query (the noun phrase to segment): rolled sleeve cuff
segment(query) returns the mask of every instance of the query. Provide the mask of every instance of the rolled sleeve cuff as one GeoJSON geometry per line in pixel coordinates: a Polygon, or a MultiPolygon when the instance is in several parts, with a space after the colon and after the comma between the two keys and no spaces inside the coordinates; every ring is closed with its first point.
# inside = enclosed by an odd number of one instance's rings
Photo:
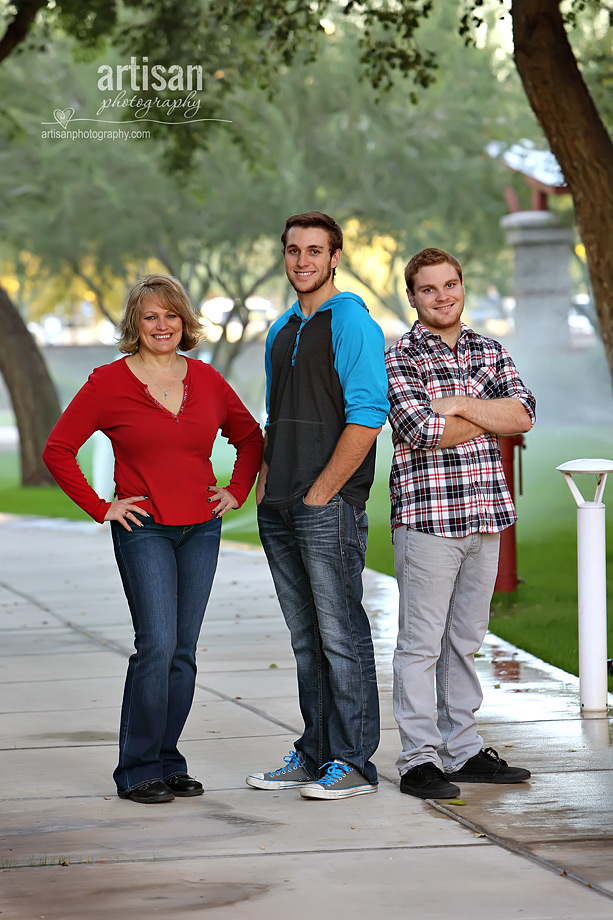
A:
{"type": "Polygon", "coordinates": [[[421,427],[418,443],[414,445],[417,449],[432,450],[436,449],[444,432],[446,420],[444,415],[439,413],[432,413],[432,415],[425,421],[421,427]]]}
{"type": "Polygon", "coordinates": [[[346,423],[360,425],[364,427],[375,428],[379,428],[384,425],[387,417],[387,410],[363,408],[357,408],[346,411],[346,423]]]}
{"type": "Polygon", "coordinates": [[[513,395],[523,406],[526,410],[531,420],[532,425],[533,427],[536,421],[536,415],[534,406],[534,402],[528,398],[520,395],[513,395]]]}

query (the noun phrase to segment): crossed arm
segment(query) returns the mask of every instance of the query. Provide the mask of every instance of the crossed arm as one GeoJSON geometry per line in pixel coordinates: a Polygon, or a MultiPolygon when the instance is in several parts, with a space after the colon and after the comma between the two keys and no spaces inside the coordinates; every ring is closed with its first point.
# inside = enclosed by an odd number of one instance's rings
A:
{"type": "MultiPolygon", "coordinates": [[[[389,379],[390,422],[397,437],[405,441],[411,448],[419,450],[437,450],[453,447],[487,434],[502,436],[528,431],[532,427],[534,399],[521,380],[510,357],[503,351],[491,365],[490,383],[486,388],[488,394],[478,397],[459,395],[431,398],[428,385],[433,373],[428,355],[411,354],[404,348],[395,348],[387,352],[386,363],[389,379]]],[[[435,370],[444,371],[444,366],[435,365],[435,370]]],[[[453,384],[453,375],[449,372],[449,384],[453,384]]]]}
{"type": "Polygon", "coordinates": [[[502,436],[524,432],[530,430],[532,421],[526,409],[518,399],[507,397],[495,399],[485,399],[459,395],[437,398],[431,401],[432,411],[445,415],[445,427],[436,449],[452,447],[486,433],[496,434],[502,436]]]}

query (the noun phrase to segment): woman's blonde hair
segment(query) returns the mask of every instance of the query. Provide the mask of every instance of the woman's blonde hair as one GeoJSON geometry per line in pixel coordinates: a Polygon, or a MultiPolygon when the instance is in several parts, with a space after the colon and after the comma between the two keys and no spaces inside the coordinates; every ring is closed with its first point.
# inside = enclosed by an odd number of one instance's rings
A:
{"type": "Polygon", "coordinates": [[[163,274],[149,274],[133,285],[128,294],[123,316],[118,327],[120,336],[117,347],[119,351],[128,354],[134,354],[139,348],[139,326],[141,306],[144,299],[150,297],[154,299],[163,307],[171,310],[181,318],[183,325],[183,335],[178,348],[182,351],[188,351],[196,347],[205,335],[195,310],[186,292],[180,282],[172,276],[163,274]]]}

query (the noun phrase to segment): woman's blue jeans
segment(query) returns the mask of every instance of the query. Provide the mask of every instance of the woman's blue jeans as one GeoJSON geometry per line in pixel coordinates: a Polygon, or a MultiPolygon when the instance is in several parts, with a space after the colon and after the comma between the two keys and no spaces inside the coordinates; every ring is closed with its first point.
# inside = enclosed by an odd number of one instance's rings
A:
{"type": "Polygon", "coordinates": [[[369,761],[379,744],[379,709],[374,654],[369,621],[362,605],[362,575],[364,566],[368,524],[366,513],[337,496],[321,507],[306,505],[303,500],[284,510],[271,509],[264,499],[258,507],[258,521],[261,540],[267,556],[281,608],[290,631],[292,646],[296,660],[300,707],[305,725],[303,736],[294,743],[310,775],[316,777],[323,764],[338,759],[356,767],[370,783],[377,783],[376,767],[369,761]]]}
{"type": "Polygon", "coordinates": [[[129,659],[121,716],[118,765],[113,774],[120,796],[146,782],[166,779],[188,771],[185,759],[178,750],[177,744],[192,704],[196,673],[196,647],[217,564],[222,519],[186,526],[162,525],[149,518],[141,518],[143,527],[133,525],[130,533],[117,522],[111,524],[115,555],[133,621],[135,653],[129,659]]]}

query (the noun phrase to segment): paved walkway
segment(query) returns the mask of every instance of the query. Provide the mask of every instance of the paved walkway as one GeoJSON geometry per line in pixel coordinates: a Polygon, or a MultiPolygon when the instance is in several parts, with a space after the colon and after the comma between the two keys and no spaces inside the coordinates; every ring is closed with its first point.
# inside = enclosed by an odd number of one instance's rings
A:
{"type": "Polygon", "coordinates": [[[291,747],[300,725],[292,654],[263,554],[231,544],[223,546],[218,576],[201,636],[198,688],[182,744],[193,773],[205,783],[205,796],[152,807],[117,799],[112,782],[120,701],[131,630],[106,527],[27,520],[0,515],[0,920],[86,920],[176,918],[353,918],[476,920],[613,918],[613,763],[610,719],[580,719],[577,681],[489,636],[478,664],[486,695],[479,719],[486,742],[506,758],[533,771],[533,781],[513,787],[464,786],[464,807],[425,802],[399,794],[394,762],[399,744],[391,710],[391,656],[394,643],[396,591],[393,579],[367,572],[366,595],[377,647],[383,730],[376,761],[381,779],[378,794],[335,802],[304,801],[295,791],[268,793],[245,786],[246,773],[276,767],[291,747]]]}

